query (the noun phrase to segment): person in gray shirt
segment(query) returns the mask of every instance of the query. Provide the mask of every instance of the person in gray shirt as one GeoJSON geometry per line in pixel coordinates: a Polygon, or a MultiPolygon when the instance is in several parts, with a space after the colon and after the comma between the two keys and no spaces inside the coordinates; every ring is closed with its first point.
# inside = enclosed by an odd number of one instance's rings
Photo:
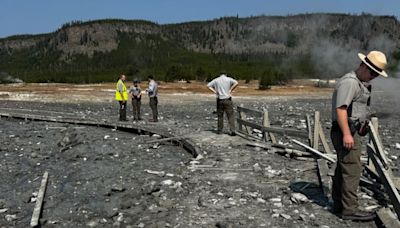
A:
{"type": "Polygon", "coordinates": [[[346,220],[369,221],[374,219],[376,213],[362,211],[358,209],[357,189],[360,181],[360,177],[362,169],[361,156],[361,148],[360,137],[366,134],[367,121],[370,115],[369,111],[370,95],[371,88],[368,82],[380,75],[386,77],[388,76],[384,70],[387,64],[385,55],[381,52],[377,51],[372,51],[366,56],[360,53],[358,55],[362,62],[356,70],[345,75],[337,81],[332,97],[332,118],[331,139],[337,154],[337,163],[333,180],[332,196],[333,200],[333,212],[346,220]]]}
{"type": "Polygon", "coordinates": [[[151,74],[148,78],[149,84],[148,89],[145,91],[148,93],[149,99],[149,104],[152,111],[152,114],[153,118],[148,120],[150,121],[148,122],[158,122],[158,83],[155,81],[153,76],[151,74]]]}
{"type": "Polygon", "coordinates": [[[129,96],[130,96],[132,100],[132,104],[133,114],[134,120],[141,120],[140,112],[141,104],[141,89],[139,85],[139,82],[136,78],[133,83],[133,86],[130,87],[129,92],[129,96]]]}
{"type": "Polygon", "coordinates": [[[232,136],[236,135],[235,130],[234,115],[232,97],[231,92],[238,86],[238,82],[232,78],[227,76],[225,73],[221,73],[221,75],[210,82],[209,82],[207,86],[212,92],[216,94],[217,100],[217,108],[218,124],[217,133],[221,135],[223,128],[223,119],[224,113],[226,113],[228,120],[230,128],[230,135],[232,136]]]}

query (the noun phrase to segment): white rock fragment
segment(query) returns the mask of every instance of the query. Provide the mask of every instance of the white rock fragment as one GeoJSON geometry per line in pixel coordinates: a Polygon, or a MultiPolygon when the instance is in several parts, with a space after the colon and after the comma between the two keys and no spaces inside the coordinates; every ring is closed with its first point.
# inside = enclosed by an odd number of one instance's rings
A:
{"type": "Polygon", "coordinates": [[[291,219],[291,216],[287,214],[281,214],[279,215],[286,219],[291,219]]]}
{"type": "Polygon", "coordinates": [[[272,218],[278,218],[280,215],[278,213],[274,213],[273,215],[272,213],[272,218]]]}
{"type": "Polygon", "coordinates": [[[195,159],[196,160],[200,160],[204,158],[204,155],[203,157],[200,153],[195,159]]]}
{"type": "Polygon", "coordinates": [[[106,139],[110,138],[110,135],[106,135],[105,134],[104,139],[106,139]]]}
{"type": "Polygon", "coordinates": [[[175,182],[169,179],[166,180],[162,181],[161,184],[164,185],[171,185],[175,182]]]}
{"type": "Polygon", "coordinates": [[[281,202],[282,201],[281,198],[270,198],[269,201],[272,202],[281,202]]]}
{"type": "Polygon", "coordinates": [[[396,149],[400,149],[400,143],[396,143],[395,145],[396,149]]]}
{"type": "Polygon", "coordinates": [[[256,172],[261,172],[262,170],[262,169],[258,163],[257,163],[253,165],[253,171],[256,172]]]}
{"type": "Polygon", "coordinates": [[[257,198],[257,203],[260,203],[263,204],[267,202],[265,200],[261,198],[257,198]]]}
{"type": "Polygon", "coordinates": [[[0,214],[7,212],[9,210],[6,208],[2,208],[4,209],[0,209],[0,214]]]}
{"type": "Polygon", "coordinates": [[[15,214],[11,215],[9,214],[5,216],[6,221],[11,222],[17,219],[17,215],[15,214]]]}
{"type": "Polygon", "coordinates": [[[300,193],[292,193],[291,196],[291,201],[295,203],[304,203],[309,201],[307,197],[304,194],[300,193]]]}
{"type": "Polygon", "coordinates": [[[152,174],[157,175],[161,177],[165,175],[165,172],[163,171],[156,171],[145,169],[144,171],[150,174],[152,174]]]}

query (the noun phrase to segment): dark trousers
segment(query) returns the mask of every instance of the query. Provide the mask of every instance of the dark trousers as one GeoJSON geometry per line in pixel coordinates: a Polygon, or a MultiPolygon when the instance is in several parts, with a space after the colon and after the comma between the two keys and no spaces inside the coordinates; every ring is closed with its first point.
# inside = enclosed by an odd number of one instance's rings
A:
{"type": "Polygon", "coordinates": [[[358,205],[357,190],[359,185],[362,166],[360,159],[361,155],[361,148],[360,137],[356,134],[353,136],[354,140],[354,146],[352,150],[348,150],[343,147],[343,135],[340,129],[334,130],[334,128],[331,132],[331,139],[337,154],[337,164],[333,181],[332,196],[334,202],[334,206],[337,211],[343,214],[351,214],[357,210],[358,205]]]}
{"type": "Polygon", "coordinates": [[[158,102],[158,98],[156,97],[150,97],[150,102],[149,102],[151,110],[152,110],[153,120],[158,120],[158,106],[157,108],[158,102]]]}
{"type": "Polygon", "coordinates": [[[133,112],[133,116],[135,120],[139,120],[141,118],[140,116],[141,100],[139,99],[132,99],[132,106],[133,112]]]}
{"type": "Polygon", "coordinates": [[[231,98],[227,99],[217,99],[217,106],[218,126],[218,132],[222,132],[223,126],[223,119],[224,113],[226,113],[228,120],[230,128],[230,131],[233,132],[235,131],[234,114],[233,107],[233,103],[231,99],[231,98]]]}
{"type": "Polygon", "coordinates": [[[119,111],[119,120],[121,121],[125,121],[127,120],[126,115],[126,106],[127,102],[125,101],[118,101],[120,106],[119,111]]]}

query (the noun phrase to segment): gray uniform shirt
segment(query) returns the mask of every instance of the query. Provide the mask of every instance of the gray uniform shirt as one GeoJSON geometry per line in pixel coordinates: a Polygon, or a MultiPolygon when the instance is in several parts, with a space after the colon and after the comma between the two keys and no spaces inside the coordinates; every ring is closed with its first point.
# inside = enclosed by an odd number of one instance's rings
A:
{"type": "Polygon", "coordinates": [[[149,97],[157,97],[158,95],[158,86],[157,82],[156,82],[153,80],[152,79],[149,83],[148,92],[149,97]]]}
{"type": "Polygon", "coordinates": [[[337,121],[337,116],[336,109],[343,106],[349,107],[352,102],[352,113],[349,113],[351,119],[356,120],[363,120],[367,118],[370,113],[369,107],[367,103],[370,96],[370,93],[366,87],[357,77],[354,71],[343,76],[336,84],[334,92],[332,98],[332,121],[337,121]]]}
{"type": "Polygon", "coordinates": [[[230,98],[230,96],[229,92],[232,87],[238,83],[237,81],[230,77],[228,77],[224,74],[221,75],[210,82],[209,82],[207,86],[214,89],[217,93],[216,94],[218,99],[226,99],[230,98]]]}
{"type": "Polygon", "coordinates": [[[132,86],[131,86],[129,90],[129,94],[130,93],[134,96],[131,98],[136,98],[136,96],[138,96],[141,92],[141,90],[139,86],[138,87],[132,86]]]}

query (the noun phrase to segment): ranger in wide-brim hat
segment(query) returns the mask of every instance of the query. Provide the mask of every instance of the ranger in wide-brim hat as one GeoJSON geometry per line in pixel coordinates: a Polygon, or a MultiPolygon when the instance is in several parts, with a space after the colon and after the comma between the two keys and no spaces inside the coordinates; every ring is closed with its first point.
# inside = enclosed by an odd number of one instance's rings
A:
{"type": "Polygon", "coordinates": [[[337,156],[337,164],[333,181],[332,195],[333,203],[333,212],[346,220],[369,221],[374,219],[376,213],[360,210],[358,207],[358,201],[357,192],[362,170],[362,164],[360,160],[361,154],[361,140],[360,136],[364,136],[367,132],[368,120],[370,117],[369,106],[370,102],[371,86],[369,82],[380,75],[384,77],[388,76],[385,70],[387,63],[385,54],[379,51],[372,51],[366,56],[360,52],[358,55],[362,62],[355,71],[351,71],[340,78],[336,84],[332,99],[332,120],[331,137],[337,156]]]}

